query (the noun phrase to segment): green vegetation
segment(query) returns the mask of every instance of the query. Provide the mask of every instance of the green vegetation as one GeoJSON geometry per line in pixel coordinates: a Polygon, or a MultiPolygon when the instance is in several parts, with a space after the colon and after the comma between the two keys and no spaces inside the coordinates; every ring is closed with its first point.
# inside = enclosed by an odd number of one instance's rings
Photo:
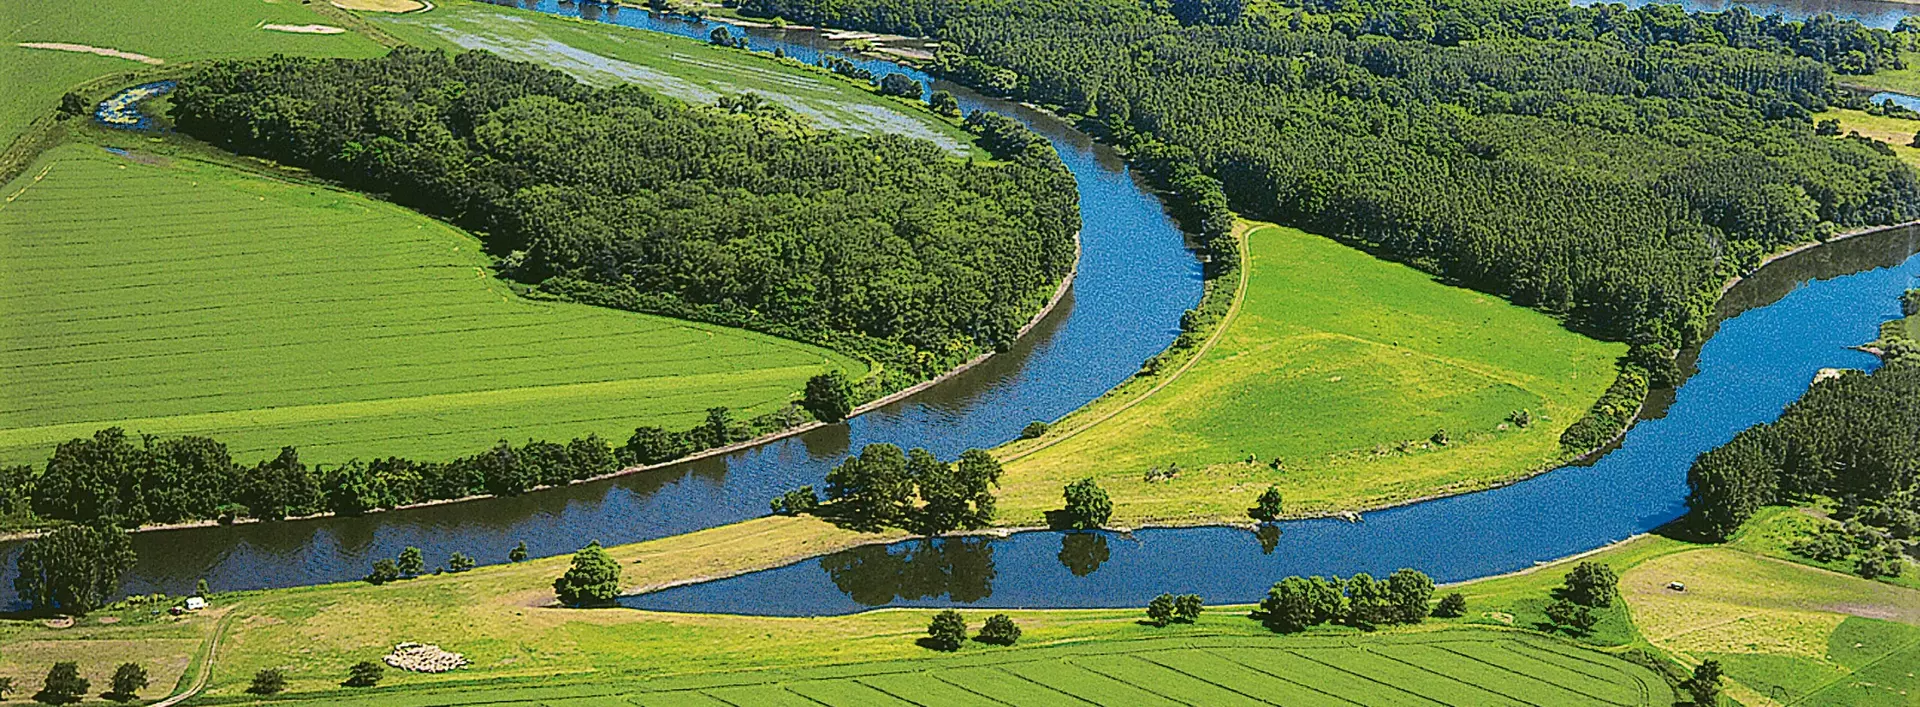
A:
{"type": "Polygon", "coordinates": [[[7,87],[6,100],[0,102],[0,149],[15,140],[35,119],[52,112],[66,91],[93,78],[153,68],[139,61],[79,52],[17,46],[22,43],[59,43],[116,50],[158,59],[170,64],[211,58],[274,55],[363,57],[378,54],[383,48],[362,34],[352,32],[329,35],[276,32],[262,29],[263,24],[342,24],[318,9],[323,6],[289,2],[234,2],[230,0],[185,0],[167,3],[164,11],[143,0],[104,0],[83,5],[55,0],[8,0],[0,12],[0,86],[7,87]]]}
{"type": "Polygon", "coordinates": [[[1017,126],[1020,142],[998,141],[1000,121],[976,115],[967,122],[1001,160],[990,164],[954,160],[922,140],[823,132],[791,112],[751,95],[726,97],[712,107],[690,106],[627,84],[604,90],[584,85],[558,71],[475,52],[453,55],[403,47],[380,59],[333,62],[285,58],[209,63],[185,79],[171,99],[177,129],[236,151],[297,165],[487,233],[487,250],[502,257],[504,275],[575,300],[758,329],[866,356],[886,364],[863,395],[869,398],[924,380],[985,351],[1006,348],[1073,268],[1079,209],[1071,177],[1047,143],[1017,126]]]}
{"type": "Polygon", "coordinates": [[[1916,137],[1920,135],[1920,120],[1897,116],[1873,115],[1861,110],[1845,109],[1835,109],[1813,115],[1816,121],[1837,120],[1843,134],[1854,133],[1886,144],[1892,152],[1909,165],[1920,167],[1920,148],[1914,145],[1916,137]]]}
{"type": "Polygon", "coordinates": [[[876,90],[801,64],[715,47],[709,43],[463,0],[448,0],[426,14],[371,18],[377,25],[414,45],[450,49],[482,49],[510,59],[547,65],[594,85],[636,84],[693,104],[708,105],[723,96],[752,93],[807,117],[815,126],[864,134],[892,134],[930,140],[952,154],[985,156],[958,125],[923,108],[880,95],[876,90]]]}
{"type": "MultiPolygon", "coordinates": [[[[1125,521],[1245,518],[1250,501],[1275,486],[1294,515],[1316,514],[1486,486],[1546,468],[1568,457],[1558,435],[1606,390],[1623,346],[1597,342],[1566,330],[1551,319],[1481,294],[1436,283],[1428,275],[1294,229],[1264,225],[1248,234],[1247,291],[1214,345],[1186,372],[1131,407],[1106,399],[1054,425],[1036,452],[1029,442],[1010,445],[1001,506],[1003,522],[1032,523],[1053,506],[1063,483],[1092,474],[1112,496],[1114,516],[1125,521]],[[1518,410],[1530,410],[1531,423],[1523,428],[1506,422],[1518,410]],[[1447,445],[1435,446],[1429,438],[1440,429],[1450,431],[1447,445]]],[[[1165,376],[1147,376],[1132,385],[1158,384],[1165,376]]]]}
{"type": "Polygon", "coordinates": [[[593,433],[620,440],[639,423],[688,428],[717,405],[753,415],[782,409],[809,377],[827,369],[863,373],[862,364],[831,352],[754,333],[579,305],[527,300],[490,276],[477,240],[396,207],[332,190],[268,179],[183,157],[141,154],[120,158],[89,146],[59,147],[7,188],[0,224],[10,256],[0,260],[0,298],[5,298],[9,330],[22,337],[0,349],[9,395],[0,416],[0,461],[41,462],[54,444],[113,423],[139,433],[212,435],[230,444],[235,456],[251,461],[293,443],[310,462],[393,455],[440,459],[478,451],[503,438],[568,438],[593,433]]]}
{"type": "Polygon", "coordinates": [[[119,592],[121,576],[134,565],[135,557],[128,535],[118,529],[76,525],[59,528],[26,543],[15,562],[14,587],[19,596],[34,609],[50,613],[55,611],[82,616],[108,603],[119,592]]]}
{"type": "Polygon", "coordinates": [[[980,450],[968,449],[952,462],[942,461],[923,448],[904,451],[891,444],[873,443],[835,467],[826,475],[828,504],[820,504],[811,485],[791,491],[772,501],[772,512],[793,515],[812,511],[852,527],[872,530],[887,526],[911,528],[928,535],[987,526],[995,516],[994,490],[1003,470],[992,456],[980,450]]]}

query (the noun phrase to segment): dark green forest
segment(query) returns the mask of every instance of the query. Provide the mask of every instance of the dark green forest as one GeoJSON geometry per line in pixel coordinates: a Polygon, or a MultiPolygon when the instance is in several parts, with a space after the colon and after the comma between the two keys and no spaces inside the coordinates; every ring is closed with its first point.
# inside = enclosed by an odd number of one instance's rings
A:
{"type": "MultiPolygon", "coordinates": [[[[443,218],[482,235],[506,275],[582,301],[756,328],[881,360],[886,389],[915,382],[987,349],[1005,348],[1073,266],[1079,209],[1071,176],[1045,141],[998,152],[992,162],[954,160],[931,143],[895,136],[854,136],[819,130],[789,111],[752,96],[726,97],[715,106],[692,106],[633,87],[593,88],[553,70],[477,52],[458,54],[403,48],[375,60],[321,60],[281,57],[210,63],[180,82],[171,113],[180,131],[242,153],[267,157],[443,218]]],[[[986,140],[989,151],[1010,141],[986,140]]]]}
{"type": "Polygon", "coordinates": [[[1061,108],[1128,149],[1149,173],[1217,181],[1227,205],[1245,214],[1322,233],[1468,286],[1564,317],[1574,328],[1636,345],[1628,363],[1658,385],[1671,383],[1671,352],[1701,336],[1722,282],[1788,245],[1920,216],[1920,179],[1884,146],[1865,139],[1816,135],[1809,114],[1854,97],[1836,88],[1833,75],[1899,67],[1898,36],[1830,18],[1794,23],[1745,13],[1687,14],[1675,8],[1575,7],[1543,0],[1304,0],[1295,6],[1202,0],[744,0],[742,11],[810,24],[931,35],[944,42],[933,69],[965,84],[1061,108]]]}

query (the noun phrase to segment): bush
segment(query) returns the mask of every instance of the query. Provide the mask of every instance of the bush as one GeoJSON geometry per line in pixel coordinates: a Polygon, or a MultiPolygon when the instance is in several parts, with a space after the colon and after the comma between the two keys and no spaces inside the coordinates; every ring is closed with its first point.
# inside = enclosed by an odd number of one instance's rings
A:
{"type": "Polygon", "coordinates": [[[1202,598],[1196,594],[1184,594],[1175,597],[1172,616],[1174,620],[1185,623],[1192,623],[1196,621],[1203,609],[1202,598]]]}
{"type": "Polygon", "coordinates": [[[966,638],[967,626],[963,617],[956,611],[949,609],[937,613],[931,621],[927,630],[929,645],[936,650],[949,651],[958,650],[966,638]]]}
{"type": "Polygon", "coordinates": [[[982,642],[1009,646],[1016,643],[1021,633],[1020,629],[1010,617],[1004,614],[995,614],[987,619],[977,637],[982,642]]]}
{"type": "Polygon", "coordinates": [[[374,562],[370,572],[366,579],[369,583],[382,584],[400,579],[400,574],[393,560],[383,558],[374,562]]]}
{"type": "Polygon", "coordinates": [[[395,563],[395,567],[401,576],[414,577],[423,574],[426,568],[422,551],[416,547],[410,546],[403,549],[395,563]]]}
{"type": "Polygon", "coordinates": [[[1555,601],[1546,608],[1545,613],[1554,627],[1567,630],[1572,633],[1584,634],[1591,630],[1598,622],[1598,617],[1594,615],[1588,606],[1577,604],[1565,599],[1555,601]]]}
{"type": "Polygon", "coordinates": [[[1024,426],[1019,435],[1021,439],[1035,439],[1043,436],[1049,431],[1051,426],[1048,422],[1035,420],[1024,426]]]}
{"type": "Polygon", "coordinates": [[[130,662],[119,665],[112,678],[112,692],[107,696],[117,701],[131,701],[137,699],[137,693],[149,685],[149,679],[147,669],[135,663],[130,662]]]}
{"type": "Polygon", "coordinates": [[[517,546],[509,551],[508,556],[509,562],[517,563],[526,560],[528,556],[528,551],[525,541],[520,541],[517,546]]]}
{"type": "Polygon", "coordinates": [[[342,684],[348,687],[373,687],[384,677],[385,666],[378,662],[370,660],[363,660],[350,667],[349,676],[342,684]]]}
{"type": "Polygon", "coordinates": [[[772,514],[794,516],[812,512],[820,506],[820,500],[813,486],[807,485],[795,490],[791,490],[769,502],[772,514]]]}
{"type": "Polygon", "coordinates": [[[878,84],[881,93],[892,96],[919,100],[923,91],[920,83],[903,74],[893,73],[882,77],[878,84]]]}
{"type": "Polygon", "coordinates": [[[1432,612],[1433,616],[1443,618],[1457,618],[1465,615],[1467,608],[1466,600],[1463,594],[1456,592],[1449,594],[1442,598],[1438,605],[1432,612]]]}
{"type": "Polygon", "coordinates": [[[1163,627],[1169,624],[1173,619],[1175,603],[1175,596],[1169,593],[1162,593],[1151,600],[1146,609],[1148,621],[1155,626],[1163,627]]]}
{"type": "Polygon", "coordinates": [[[1272,522],[1278,518],[1282,510],[1283,496],[1276,486],[1270,485],[1256,500],[1255,504],[1249,511],[1249,516],[1263,522],[1272,522]]]}
{"type": "Polygon", "coordinates": [[[62,97],[59,107],[59,118],[65,119],[83,116],[91,112],[92,104],[84,97],[74,92],[67,92],[62,97]]]}
{"type": "Polygon", "coordinates": [[[34,700],[49,704],[65,704],[78,702],[84,698],[90,690],[90,681],[80,676],[76,662],[57,662],[50,669],[44,681],[41,691],[34,695],[34,700]]]}
{"type": "Polygon", "coordinates": [[[1066,486],[1063,493],[1065,502],[1065,513],[1068,527],[1075,529],[1093,529],[1101,527],[1110,519],[1112,507],[1108,494],[1090,477],[1074,482],[1066,486]]]}
{"type": "Polygon", "coordinates": [[[476,564],[475,560],[464,553],[456,551],[451,554],[447,563],[448,571],[456,573],[464,572],[474,568],[476,564]]]}
{"type": "Polygon", "coordinates": [[[1610,567],[1600,563],[1587,561],[1580,563],[1565,577],[1563,591],[1564,598],[1582,606],[1593,607],[1609,607],[1617,593],[1618,577],[1610,567]]]}
{"type": "Polygon", "coordinates": [[[277,668],[262,669],[255,673],[246,692],[257,695],[272,695],[284,691],[286,684],[286,679],[283,671],[277,668]]]}
{"type": "Polygon", "coordinates": [[[562,604],[575,607],[609,603],[619,596],[621,569],[596,540],[574,554],[570,568],[553,583],[556,594],[562,604]]]}
{"type": "Polygon", "coordinates": [[[844,373],[836,370],[814,376],[806,384],[802,405],[819,421],[830,424],[842,422],[852,413],[854,395],[852,384],[844,373]]]}

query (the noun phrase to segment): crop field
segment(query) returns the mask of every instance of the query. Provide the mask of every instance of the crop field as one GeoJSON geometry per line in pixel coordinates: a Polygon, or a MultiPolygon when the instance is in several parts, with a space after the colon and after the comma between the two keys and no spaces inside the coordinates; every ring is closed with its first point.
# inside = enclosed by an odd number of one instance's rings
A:
{"type": "Polygon", "coordinates": [[[459,691],[407,692],[359,697],[356,703],[386,706],[484,704],[507,705],[697,705],[714,704],[797,705],[1051,705],[1068,704],[1183,705],[1351,704],[1360,705],[1667,705],[1672,693],[1651,671],[1608,656],[1533,637],[1470,630],[1344,639],[1256,637],[1133,640],[994,651],[962,656],[793,670],[689,676],[628,685],[472,687],[459,691]]]}
{"type": "Polygon", "coordinates": [[[868,134],[892,133],[929,140],[960,156],[974,151],[970,137],[951,121],[819,70],[685,38],[459,0],[451,0],[426,13],[372,18],[385,30],[412,43],[449,49],[483,49],[508,58],[548,65],[594,85],[637,84],[690,103],[707,105],[724,95],[751,92],[803,114],[819,127],[868,134]]]}
{"type": "Polygon", "coordinates": [[[1911,704],[1908,693],[1920,694],[1920,591],[1876,582],[1727,548],[1710,548],[1671,554],[1651,559],[1622,574],[1621,588],[1647,641],[1672,653],[1719,660],[1737,686],[1730,694],[1748,704],[1911,704]],[[1683,582],[1685,592],[1667,589],[1667,582],[1683,582]]]}
{"type": "Polygon", "coordinates": [[[1182,376],[1138,404],[1009,464],[1000,506],[1003,522],[1032,523],[1058,504],[1063,484],[1091,474],[1109,491],[1120,522],[1239,517],[1268,483],[1280,486],[1291,514],[1359,507],[1487,485],[1546,467],[1563,459],[1557,436],[1592,404],[1612,381],[1615,360],[1626,348],[1569,332],[1549,317],[1480,293],[1440,284],[1418,271],[1298,230],[1264,225],[1249,233],[1250,272],[1243,302],[1215,345],[1182,376]],[[1170,480],[1148,481],[1146,472],[1177,465],[1180,473],[1170,480]],[[1505,423],[1516,410],[1529,410],[1534,422],[1524,429],[1505,423]],[[1441,429],[1449,438],[1444,446],[1428,442],[1441,429]]]}
{"type": "Polygon", "coordinates": [[[434,459],[475,452],[497,440],[566,439],[593,432],[619,443],[640,423],[690,428],[714,405],[751,415],[776,409],[798,393],[807,377],[832,367],[862,375],[863,365],[825,350],[748,332],[584,306],[521,299],[492,276],[474,238],[409,211],[353,195],[268,179],[190,160],[141,155],[120,157],[94,146],[66,145],[50,153],[6,189],[0,223],[0,461],[40,462],[55,443],[116,424],[138,433],[211,435],[228,443],[246,464],[284,445],[298,445],[309,462],[391,454],[434,459]]]}
{"type": "Polygon", "coordinates": [[[1836,119],[1840,122],[1842,133],[1853,132],[1888,144],[1899,158],[1910,165],[1920,168],[1920,149],[1912,146],[1916,134],[1920,132],[1920,121],[1884,116],[1877,116],[1858,110],[1835,109],[1816,114],[1814,120],[1836,119]]]}
{"type": "Polygon", "coordinates": [[[35,118],[54,109],[65,90],[96,77],[152,67],[136,61],[77,52],[21,47],[20,43],[60,43],[117,50],[150,56],[172,64],[190,60],[279,54],[323,56],[373,56],[384,52],[376,43],[357,33],[327,35],[286,33],[262,30],[262,24],[336,24],[297,0],[182,0],[158,3],[141,0],[101,0],[84,4],[51,0],[10,0],[0,4],[0,86],[7,86],[6,99],[0,102],[0,148],[13,140],[35,118]]]}

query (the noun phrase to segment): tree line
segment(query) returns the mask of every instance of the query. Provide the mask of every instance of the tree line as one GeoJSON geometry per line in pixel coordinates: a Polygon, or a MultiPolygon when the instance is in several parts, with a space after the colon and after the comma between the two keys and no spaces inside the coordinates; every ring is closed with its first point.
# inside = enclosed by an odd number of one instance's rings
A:
{"type": "Polygon", "coordinates": [[[602,304],[757,328],[831,345],[862,338],[876,343],[848,348],[881,356],[892,383],[922,379],[984,350],[1005,348],[1072,267],[1079,216],[1073,178],[1046,144],[984,161],[954,159],[930,142],[890,135],[858,136],[820,130],[779,105],[751,95],[722,98],[717,106],[692,106],[630,86],[595,89],[554,70],[474,51],[457,55],[403,47],[382,58],[338,61],[279,57],[209,63],[183,80],[171,100],[178,130],[235,151],[274,159],[449,220],[482,236],[506,276],[602,304]]]}
{"type": "MultiPolygon", "coordinates": [[[[1920,480],[1920,361],[1893,359],[1875,373],[1848,372],[1813,385],[1802,398],[1789,406],[1775,422],[1755,425],[1722,446],[1701,455],[1689,469],[1689,520],[1698,531],[1712,538],[1726,538],[1763,506],[1821,495],[1838,499],[1842,509],[1835,515],[1882,528],[1877,537],[1908,537],[1920,528],[1915,483],[1920,480]]],[[[1867,543],[1860,550],[1885,555],[1883,544],[1867,543]]],[[[1800,548],[1807,555],[1826,554],[1814,545],[1800,548]]],[[[1804,542],[1820,543],[1818,536],[1804,542]]]]}
{"type": "Polygon", "coordinates": [[[1003,471],[999,462],[986,450],[968,449],[952,462],[943,461],[926,449],[916,448],[905,451],[893,444],[873,443],[834,467],[825,477],[826,501],[822,501],[811,485],[791,491],[771,501],[771,510],[777,514],[812,513],[837,519],[858,528],[905,527],[930,535],[989,525],[995,512],[994,490],[1003,471]]]}
{"type": "MultiPolygon", "coordinates": [[[[1737,12],[1690,14],[1667,8],[1415,0],[1327,3],[1304,1],[1277,11],[1208,0],[1137,3],[1115,0],[747,0],[742,10],[814,24],[931,35],[943,40],[933,70],[988,91],[1059,107],[1128,149],[1137,162],[1198,202],[1311,230],[1562,318],[1573,328],[1634,346],[1623,367],[1657,386],[1671,377],[1671,354],[1703,335],[1722,282],[1755,267],[1771,252],[1854,228],[1920,217],[1920,177],[1874,142],[1817,135],[1809,116],[1832,105],[1862,100],[1837,88],[1831,75],[1898,66],[1898,37],[1827,17],[1799,24],[1737,12]],[[1483,32],[1468,43],[1386,20],[1420,15],[1465,17],[1483,32]]],[[[1576,434],[1569,446],[1610,437],[1608,425],[1576,434]]],[[[1638,407],[1634,401],[1614,401],[1601,417],[1638,407]]],[[[1638,380],[1620,393],[1638,398],[1638,380]]]]}

